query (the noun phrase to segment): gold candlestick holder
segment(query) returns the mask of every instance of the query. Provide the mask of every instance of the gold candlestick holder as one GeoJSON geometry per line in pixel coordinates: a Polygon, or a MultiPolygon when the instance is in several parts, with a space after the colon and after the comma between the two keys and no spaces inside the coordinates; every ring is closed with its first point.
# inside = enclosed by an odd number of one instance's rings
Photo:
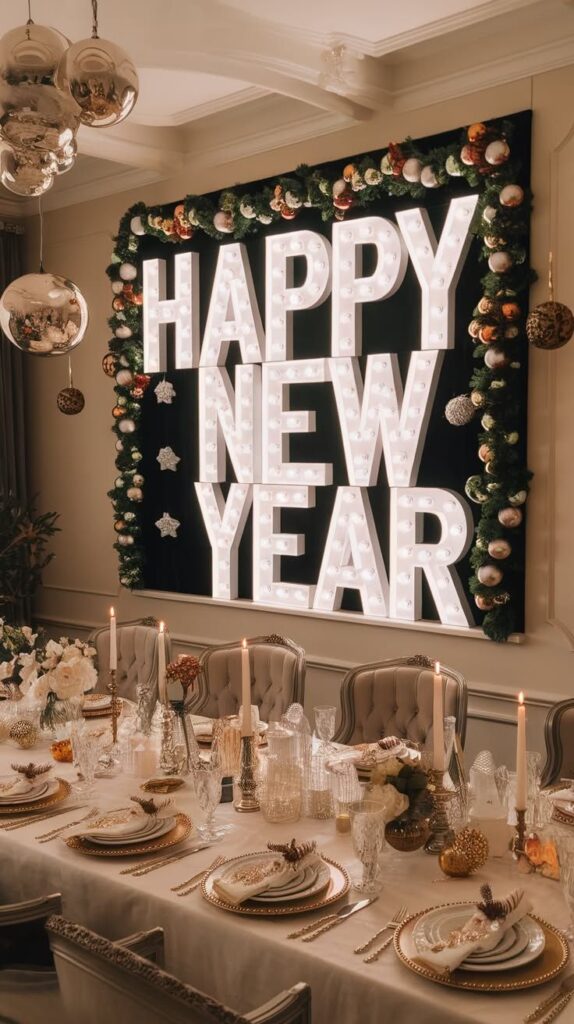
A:
{"type": "Polygon", "coordinates": [[[514,859],[518,861],[525,856],[526,816],[526,810],[515,808],[517,818],[515,835],[512,844],[512,851],[514,859]]]}
{"type": "Polygon", "coordinates": [[[241,796],[234,803],[235,810],[239,812],[249,812],[259,810],[259,804],[256,794],[256,779],[255,775],[256,757],[255,741],[253,736],[241,736],[240,765],[240,770],[238,786],[241,796]]]}
{"type": "Polygon", "coordinates": [[[175,739],[175,726],[176,714],[168,704],[161,704],[161,722],[162,734],[159,767],[163,774],[169,776],[178,774],[181,767],[181,762],[176,750],[175,739]]]}
{"type": "Polygon", "coordinates": [[[96,776],[111,777],[118,775],[121,771],[121,767],[120,751],[117,739],[118,721],[120,706],[117,694],[117,675],[115,669],[109,669],[109,680],[107,688],[111,696],[111,709],[112,743],[111,747],[100,756],[96,776]]]}
{"type": "Polygon", "coordinates": [[[108,689],[111,695],[112,738],[114,747],[117,742],[117,726],[119,711],[119,704],[117,696],[117,674],[115,669],[109,669],[109,678],[108,689]]]}
{"type": "Polygon", "coordinates": [[[424,847],[426,853],[434,855],[440,854],[442,850],[454,840],[454,833],[449,824],[447,813],[447,805],[455,795],[454,791],[445,789],[443,782],[444,771],[432,768],[429,772],[431,778],[433,789],[432,795],[433,799],[433,810],[430,820],[430,827],[431,831],[424,847]]]}

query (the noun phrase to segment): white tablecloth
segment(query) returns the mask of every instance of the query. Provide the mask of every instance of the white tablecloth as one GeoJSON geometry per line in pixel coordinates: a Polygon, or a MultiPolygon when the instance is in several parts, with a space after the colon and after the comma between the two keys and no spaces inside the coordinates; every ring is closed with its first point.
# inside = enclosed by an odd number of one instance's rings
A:
{"type": "MultiPolygon", "coordinates": [[[[323,852],[348,868],[356,864],[350,837],[337,835],[333,821],[304,820],[285,826],[267,824],[260,814],[237,814],[230,803],[219,807],[216,819],[233,824],[233,828],[218,845],[137,879],[118,874],[130,861],[81,856],[58,839],[42,845],[34,841],[37,835],[68,820],[64,815],[11,832],[0,831],[3,899],[17,900],[58,891],[63,895],[65,915],[113,939],[141,929],[162,926],[166,934],[166,967],[178,977],[213,995],[234,1009],[246,1012],[299,980],[311,984],[314,1024],[381,1024],[382,1020],[406,1024],[443,1024],[447,1022],[503,1024],[521,1020],[553,985],[515,994],[487,995],[450,990],[421,979],[400,964],[391,946],[374,965],[367,965],[352,950],[386,922],[402,903],[412,912],[444,902],[477,898],[480,884],[490,880],[496,893],[504,895],[518,884],[527,887],[535,912],[561,928],[567,924],[567,914],[558,883],[535,876],[520,876],[511,858],[489,861],[485,869],[468,880],[444,880],[435,859],[422,852],[404,855],[391,850],[386,856],[386,883],[378,901],[312,943],[286,940],[287,933],[312,919],[308,916],[273,920],[243,917],[214,908],[204,901],[199,891],[181,899],[169,888],[207,866],[218,853],[230,856],[265,848],[266,842],[314,838],[323,852]]],[[[97,781],[96,801],[101,809],[125,805],[127,796],[139,793],[139,780],[123,777],[97,781]]],[[[8,771],[11,760],[22,760],[21,753],[6,743],[0,746],[0,773],[8,771]]],[[[190,786],[175,793],[178,809],[193,814],[190,786]]],[[[73,779],[72,765],[55,765],[53,773],[73,779]]],[[[38,748],[25,754],[26,759],[45,760],[48,750],[38,748]]],[[[69,821],[83,814],[70,807],[69,821]]]]}

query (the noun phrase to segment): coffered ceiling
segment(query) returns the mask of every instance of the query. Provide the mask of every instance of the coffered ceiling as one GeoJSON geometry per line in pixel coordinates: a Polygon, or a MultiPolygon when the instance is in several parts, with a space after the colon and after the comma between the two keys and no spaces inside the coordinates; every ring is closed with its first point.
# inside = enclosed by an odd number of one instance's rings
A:
{"type": "MultiPolygon", "coordinates": [[[[225,146],[228,160],[237,155],[238,125],[249,125],[249,142],[255,152],[368,119],[374,112],[391,107],[413,108],[574,62],[574,3],[570,0],[424,0],[366,0],[353,4],[342,0],[206,0],[99,0],[100,35],[117,41],[132,56],[140,75],[140,98],[129,120],[113,129],[81,129],[78,137],[80,156],[73,170],[59,178],[43,200],[46,210],[162,179],[203,160],[225,146]],[[268,131],[273,112],[288,110],[288,134],[268,131]]],[[[90,0],[31,0],[34,21],[53,26],[75,40],[91,34],[90,0]]],[[[26,22],[26,0],[4,0],[0,6],[0,33],[26,22]]],[[[26,212],[33,207],[0,188],[0,212],[26,212]]]]}

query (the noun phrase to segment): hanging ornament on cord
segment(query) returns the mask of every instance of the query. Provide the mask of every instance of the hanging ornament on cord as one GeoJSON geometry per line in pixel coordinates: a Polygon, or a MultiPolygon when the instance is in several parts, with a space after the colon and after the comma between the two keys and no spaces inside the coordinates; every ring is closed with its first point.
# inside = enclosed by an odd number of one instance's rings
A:
{"type": "Polygon", "coordinates": [[[73,382],[71,362],[71,358],[68,356],[68,378],[69,382],[68,387],[63,388],[57,395],[57,404],[59,411],[66,415],[74,415],[78,414],[83,410],[85,403],[85,398],[82,392],[78,388],[74,387],[73,382]]]}
{"type": "Polygon", "coordinates": [[[552,257],[552,252],[549,252],[549,273],[548,277],[549,301],[536,306],[528,315],[526,323],[526,332],[530,343],[537,348],[552,350],[563,346],[569,341],[574,332],[574,314],[565,304],[554,301],[552,257]]]}
{"type": "Polygon", "coordinates": [[[63,55],[55,78],[59,89],[68,92],[81,109],[80,119],[83,124],[92,127],[107,127],[120,123],[130,114],[138,97],[139,83],[136,69],[126,52],[114,43],[98,37],[98,7],[97,0],[92,0],[93,20],[92,38],[75,42],[63,55]]]}
{"type": "Polygon", "coordinates": [[[8,338],[17,348],[26,353],[48,356],[67,354],[83,340],[88,324],[88,311],[86,301],[77,286],[71,280],[43,271],[43,220],[40,199],[39,201],[40,229],[40,268],[39,273],[25,275],[11,282],[4,291],[0,299],[0,326],[8,338]]]}

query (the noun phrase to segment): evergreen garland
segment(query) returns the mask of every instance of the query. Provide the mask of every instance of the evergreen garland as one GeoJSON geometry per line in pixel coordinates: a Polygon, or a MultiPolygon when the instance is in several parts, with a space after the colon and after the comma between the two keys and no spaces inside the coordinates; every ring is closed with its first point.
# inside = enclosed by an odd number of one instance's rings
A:
{"type": "Polygon", "coordinates": [[[483,241],[481,256],[487,271],[482,279],[483,293],[468,327],[477,365],[468,387],[483,428],[478,443],[489,450],[486,465],[466,482],[466,494],[481,507],[471,559],[470,590],[484,614],[483,630],[492,640],[505,641],[514,628],[512,596],[523,588],[524,565],[518,553],[523,547],[524,521],[510,527],[499,520],[499,512],[524,505],[531,475],[524,465],[523,447],[516,428],[522,401],[523,373],[520,357],[525,345],[526,295],[532,277],[526,260],[531,195],[520,186],[520,167],[511,154],[513,123],[501,121],[471,125],[458,142],[422,152],[410,138],[399,145],[391,143],[380,161],[368,154],[346,165],[338,179],[320,169],[301,165],[292,176],[282,176],[256,193],[244,193],[240,186],[222,191],[217,203],[209,196],[189,195],[174,207],[147,207],[142,203],[135,204],[122,217],[107,273],[114,292],[113,313],[108,322],[113,335],[104,364],[108,373],[111,360],[116,379],[114,419],[117,477],[109,495],[113,504],[121,583],[128,588],[143,587],[144,554],[140,543],[142,531],[139,509],[143,480],[137,467],[143,456],[138,446],[141,400],[151,378],[143,373],[142,282],[137,260],[141,235],[152,235],[165,243],[180,244],[202,231],[216,240],[242,239],[282,220],[295,220],[301,208],[317,209],[323,221],[342,220],[351,207],[366,207],[386,194],[420,200],[430,188],[447,187],[452,177],[461,178],[480,195],[471,231],[483,241]],[[495,586],[481,582],[478,573],[487,566],[499,568],[503,576],[495,586]],[[493,558],[487,547],[493,541],[507,541],[511,550],[507,558],[493,558]],[[511,185],[511,202],[501,201],[501,191],[511,185]]]}

